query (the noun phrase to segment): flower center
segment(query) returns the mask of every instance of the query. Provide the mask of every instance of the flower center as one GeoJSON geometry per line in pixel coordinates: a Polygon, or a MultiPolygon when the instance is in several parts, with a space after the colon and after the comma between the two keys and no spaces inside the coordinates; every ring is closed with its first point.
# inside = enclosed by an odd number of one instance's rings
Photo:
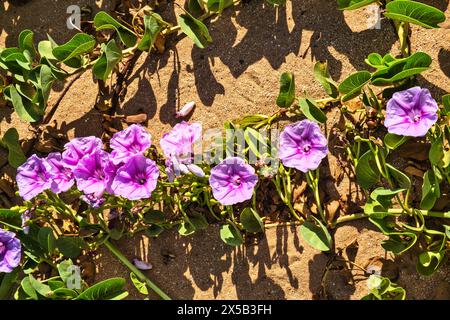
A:
{"type": "Polygon", "coordinates": [[[414,123],[417,123],[421,120],[421,116],[419,115],[415,115],[413,119],[414,123]]]}
{"type": "Polygon", "coordinates": [[[303,146],[303,151],[304,153],[308,153],[311,149],[311,146],[307,144],[308,145],[303,146]]]}
{"type": "Polygon", "coordinates": [[[232,179],[232,183],[237,187],[241,185],[241,177],[239,175],[235,175],[232,179]]]}
{"type": "Polygon", "coordinates": [[[0,243],[0,255],[3,255],[6,250],[6,249],[5,245],[1,242],[0,243]]]}
{"type": "Polygon", "coordinates": [[[143,178],[139,178],[141,179],[138,179],[138,182],[140,185],[144,185],[146,183],[146,179],[143,178]]]}
{"type": "Polygon", "coordinates": [[[101,168],[97,168],[95,171],[95,175],[99,180],[103,180],[105,177],[103,170],[101,168]]]}

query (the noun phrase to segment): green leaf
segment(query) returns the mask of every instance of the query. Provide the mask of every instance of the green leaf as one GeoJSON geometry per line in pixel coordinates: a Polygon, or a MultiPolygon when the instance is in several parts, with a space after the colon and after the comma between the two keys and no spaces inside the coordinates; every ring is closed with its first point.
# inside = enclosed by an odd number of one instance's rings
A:
{"type": "Polygon", "coordinates": [[[350,100],[360,94],[363,87],[369,82],[371,78],[371,74],[367,71],[360,71],[353,74],[348,77],[339,85],[338,89],[340,93],[345,95],[341,98],[343,102],[350,100]]]}
{"type": "Polygon", "coordinates": [[[391,204],[391,201],[394,196],[401,192],[406,191],[405,189],[393,189],[395,190],[386,189],[379,187],[372,192],[370,196],[371,198],[379,203],[386,209],[388,209],[391,204]]]}
{"type": "Polygon", "coordinates": [[[183,236],[187,236],[193,234],[196,230],[194,226],[190,223],[186,221],[183,221],[183,222],[179,224],[178,229],[179,234],[183,236]]]}
{"type": "Polygon", "coordinates": [[[299,103],[300,109],[305,116],[310,120],[321,123],[326,123],[327,118],[324,112],[319,108],[314,100],[308,98],[300,97],[298,101],[299,103]]]}
{"type": "Polygon", "coordinates": [[[300,227],[300,232],[304,240],[314,248],[318,250],[326,252],[331,250],[332,246],[332,239],[327,229],[323,224],[323,223],[316,219],[317,224],[311,223],[313,222],[305,221],[300,227]]]}
{"type": "Polygon", "coordinates": [[[53,54],[53,48],[54,48],[51,41],[49,40],[43,40],[38,43],[38,51],[42,59],[42,57],[52,60],[57,60],[55,56],[53,54]]]}
{"type": "Polygon", "coordinates": [[[439,133],[437,137],[433,142],[431,145],[429,152],[429,159],[431,164],[435,166],[439,166],[441,163],[443,159],[444,155],[444,136],[439,130],[439,133]]]}
{"type": "Polygon", "coordinates": [[[133,284],[140,294],[147,295],[149,294],[148,289],[145,282],[140,281],[137,277],[132,271],[130,274],[130,278],[133,284]]]}
{"type": "Polygon", "coordinates": [[[144,213],[144,219],[145,223],[152,224],[157,224],[155,225],[163,224],[165,221],[165,216],[163,212],[159,210],[152,209],[144,213]]]}
{"type": "Polygon", "coordinates": [[[365,204],[364,207],[364,213],[368,215],[370,217],[376,219],[383,219],[391,215],[388,211],[387,207],[386,207],[376,200],[368,199],[365,204]]]}
{"type": "Polygon", "coordinates": [[[447,94],[442,97],[443,112],[445,114],[443,115],[450,116],[450,94],[447,94]]]}
{"type": "Polygon", "coordinates": [[[15,111],[21,119],[27,122],[36,122],[40,120],[43,114],[44,113],[37,109],[36,105],[35,105],[21,95],[18,91],[15,86],[11,85],[5,88],[4,93],[6,99],[12,102],[15,111]]]}
{"type": "Polygon", "coordinates": [[[383,61],[383,57],[378,53],[372,53],[368,55],[368,56],[365,60],[366,64],[368,64],[368,65],[378,69],[383,68],[387,67],[386,66],[383,61]]]}
{"type": "Polygon", "coordinates": [[[440,266],[441,266],[445,259],[446,255],[445,256],[445,251],[434,252],[430,251],[425,251],[427,252],[422,252],[419,256],[419,258],[416,266],[419,273],[425,276],[429,276],[436,272],[440,266]]]}
{"type": "Polygon", "coordinates": [[[79,68],[81,65],[81,61],[79,57],[83,54],[85,54],[93,50],[96,44],[94,37],[83,33],[78,33],[70,40],[66,43],[62,45],[54,47],[52,51],[53,55],[60,61],[73,68],[79,68]]]}
{"type": "Polygon", "coordinates": [[[135,33],[130,29],[125,26],[103,11],[96,13],[94,20],[94,25],[97,30],[101,30],[110,29],[116,30],[123,44],[127,47],[133,47],[137,41],[137,37],[135,33]]]}
{"type": "Polygon", "coordinates": [[[41,227],[38,233],[38,241],[41,247],[46,253],[51,254],[52,254],[55,248],[55,238],[53,234],[53,230],[51,228],[47,227],[41,227]]]}
{"type": "Polygon", "coordinates": [[[369,150],[360,157],[358,161],[357,165],[355,169],[356,173],[356,178],[358,183],[362,188],[366,189],[370,188],[380,181],[380,173],[377,168],[375,164],[375,160],[373,152],[369,150]]]}
{"type": "Polygon", "coordinates": [[[387,68],[381,69],[372,74],[372,84],[378,86],[386,86],[391,85],[395,83],[409,78],[413,76],[421,73],[429,69],[432,61],[431,57],[425,53],[421,52],[418,52],[407,58],[399,59],[394,60],[387,68]]]}
{"type": "Polygon", "coordinates": [[[201,214],[194,214],[194,215],[189,218],[189,219],[191,223],[194,227],[196,231],[199,230],[206,229],[208,226],[209,225],[205,217],[201,214]]]}
{"type": "Polygon", "coordinates": [[[282,74],[280,78],[280,91],[276,101],[276,104],[280,107],[284,108],[288,108],[291,106],[295,99],[295,78],[293,73],[287,72],[282,73],[282,74]]]}
{"type": "Polygon", "coordinates": [[[181,31],[187,35],[194,43],[197,47],[201,48],[205,48],[208,44],[212,43],[212,39],[206,26],[203,22],[195,18],[189,14],[181,14],[178,18],[178,22],[181,28],[181,31]]]}
{"type": "Polygon", "coordinates": [[[233,224],[225,224],[220,227],[220,236],[223,241],[227,244],[231,246],[239,246],[244,243],[243,242],[243,238],[239,229],[233,224]]]}
{"type": "Polygon", "coordinates": [[[440,191],[439,180],[436,176],[433,170],[429,170],[424,174],[423,178],[422,193],[422,197],[420,205],[421,208],[427,210],[431,210],[437,200],[440,196],[440,191]]]}
{"type": "Polygon", "coordinates": [[[189,12],[197,16],[199,16],[204,13],[205,9],[204,8],[203,2],[200,0],[188,0],[188,8],[189,12]]]}
{"type": "Polygon", "coordinates": [[[239,126],[241,128],[245,129],[245,128],[254,126],[258,124],[263,123],[267,121],[269,117],[267,115],[257,114],[253,114],[255,115],[251,115],[245,116],[242,118],[236,121],[235,124],[239,126]]]}
{"type": "Polygon", "coordinates": [[[21,213],[19,209],[10,209],[0,208],[0,220],[2,221],[9,222],[13,221],[19,223],[21,223],[21,213]]]}
{"type": "Polygon", "coordinates": [[[223,10],[224,9],[229,7],[233,5],[233,0],[208,0],[207,3],[207,8],[212,12],[216,12],[220,14],[223,10]]]}
{"type": "Polygon", "coordinates": [[[439,28],[438,24],[445,21],[445,14],[440,10],[436,8],[419,2],[408,0],[395,0],[397,1],[392,1],[386,5],[386,11],[384,15],[389,18],[397,21],[401,21],[419,25],[426,28],[439,28]]]}
{"type": "Polygon", "coordinates": [[[21,287],[25,294],[33,300],[38,300],[38,296],[36,291],[32,285],[30,281],[30,277],[26,277],[22,279],[21,283],[21,287]]]}
{"type": "Polygon", "coordinates": [[[30,284],[36,292],[43,296],[47,298],[51,296],[53,292],[52,291],[48,285],[41,283],[39,280],[35,279],[30,273],[29,278],[29,282],[30,284]]]}
{"type": "Polygon", "coordinates": [[[264,157],[263,156],[265,150],[267,153],[268,147],[264,137],[261,134],[261,133],[254,129],[250,127],[249,127],[245,129],[244,133],[244,137],[247,144],[250,149],[256,157],[260,158],[264,157]]]}
{"type": "Polygon", "coordinates": [[[62,287],[63,288],[58,288],[53,291],[52,299],[53,297],[53,299],[62,300],[60,299],[66,300],[70,300],[78,296],[78,293],[74,290],[62,287]]]}
{"type": "Polygon", "coordinates": [[[377,1],[378,0],[338,0],[338,8],[341,10],[352,10],[360,8],[368,5],[377,1]]]}
{"type": "Polygon", "coordinates": [[[67,259],[58,264],[57,267],[58,272],[63,282],[66,283],[72,276],[72,270],[69,270],[72,268],[73,264],[72,260],[71,259],[67,259]]]}
{"type": "Polygon", "coordinates": [[[408,140],[408,137],[404,136],[397,135],[392,133],[387,133],[384,138],[384,143],[388,149],[394,150],[396,149],[408,140]]]}
{"type": "Polygon", "coordinates": [[[61,237],[56,240],[56,246],[63,256],[74,259],[80,256],[82,248],[86,247],[85,246],[85,242],[80,238],[74,237],[61,237]]]}
{"type": "Polygon", "coordinates": [[[9,298],[12,288],[16,286],[18,276],[20,269],[21,268],[16,268],[11,272],[7,273],[2,276],[4,277],[0,277],[0,300],[6,300],[9,298]]]}
{"type": "Polygon", "coordinates": [[[102,49],[103,51],[102,55],[93,66],[93,72],[96,78],[101,80],[106,81],[114,69],[122,59],[122,52],[120,48],[119,48],[114,40],[110,40],[102,49]]]}
{"type": "Polygon", "coordinates": [[[161,16],[155,13],[150,13],[152,14],[144,16],[144,23],[145,31],[143,36],[137,48],[142,51],[150,51],[153,46],[156,39],[158,35],[162,29],[161,20],[162,20],[161,16]]]}
{"type": "Polygon", "coordinates": [[[404,189],[407,190],[411,188],[411,181],[409,177],[405,174],[391,165],[390,164],[386,164],[386,168],[387,168],[389,172],[397,183],[399,187],[404,189]]]}
{"type": "Polygon", "coordinates": [[[86,290],[81,293],[75,300],[113,300],[122,299],[129,294],[124,289],[126,282],[126,280],[122,278],[112,278],[100,282],[92,286],[86,290]]]}
{"type": "Polygon", "coordinates": [[[247,207],[241,212],[240,217],[240,221],[246,231],[252,233],[264,232],[264,224],[259,214],[253,208],[249,208],[247,207]]]}
{"type": "Polygon", "coordinates": [[[5,133],[1,141],[1,145],[5,146],[8,150],[8,162],[12,167],[17,168],[21,165],[26,161],[26,157],[24,154],[19,142],[19,134],[15,128],[9,128],[5,133]]]}
{"type": "Polygon", "coordinates": [[[339,93],[336,82],[332,79],[328,71],[328,69],[327,62],[323,62],[319,61],[315,64],[314,69],[314,75],[317,81],[322,85],[325,90],[327,94],[333,98],[337,98],[339,94],[339,93]]]}
{"type": "Polygon", "coordinates": [[[36,54],[36,50],[34,44],[34,35],[33,31],[26,29],[19,34],[18,42],[19,46],[19,47],[22,51],[27,50],[33,58],[36,54]]]}
{"type": "Polygon", "coordinates": [[[153,225],[151,226],[145,230],[145,234],[149,237],[156,237],[164,231],[164,228],[158,225],[153,225]]]}
{"type": "Polygon", "coordinates": [[[386,250],[394,253],[395,254],[400,254],[412,248],[417,241],[418,238],[416,234],[412,232],[399,232],[394,229],[395,222],[390,220],[385,217],[381,218],[369,217],[369,221],[379,228],[385,235],[389,236],[389,239],[382,242],[382,247],[386,250]]]}

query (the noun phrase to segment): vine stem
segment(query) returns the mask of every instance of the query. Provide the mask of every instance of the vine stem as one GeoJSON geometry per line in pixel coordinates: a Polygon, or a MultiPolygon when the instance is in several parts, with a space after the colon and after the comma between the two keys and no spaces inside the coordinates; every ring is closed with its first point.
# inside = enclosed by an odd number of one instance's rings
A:
{"type": "MultiPolygon", "coordinates": [[[[365,213],[354,213],[356,214],[347,215],[337,218],[335,222],[331,226],[334,227],[338,224],[348,222],[355,220],[362,219],[370,217],[371,216],[365,213]]],[[[424,210],[419,210],[423,216],[428,217],[439,218],[450,219],[450,211],[445,212],[441,212],[424,210]]],[[[390,215],[394,216],[401,215],[404,211],[404,209],[390,209],[386,212],[390,215]]]]}
{"type": "Polygon", "coordinates": [[[156,293],[164,300],[171,300],[171,298],[163,291],[150,280],[138,269],[115,247],[112,243],[107,240],[102,243],[107,247],[109,251],[113,254],[131,271],[142,281],[144,282],[156,293]]]}
{"type": "Polygon", "coordinates": [[[324,223],[327,224],[326,216],[322,207],[319,191],[318,183],[319,175],[319,169],[317,169],[316,173],[316,177],[313,176],[312,171],[308,171],[306,174],[307,182],[309,186],[313,191],[316,204],[320,215],[324,223]]]}

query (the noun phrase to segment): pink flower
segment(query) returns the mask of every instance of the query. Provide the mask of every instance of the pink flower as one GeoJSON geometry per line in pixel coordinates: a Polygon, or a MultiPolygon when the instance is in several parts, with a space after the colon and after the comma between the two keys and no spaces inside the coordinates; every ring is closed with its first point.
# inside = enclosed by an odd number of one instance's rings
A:
{"type": "Polygon", "coordinates": [[[151,135],[141,125],[133,124],[126,129],[115,134],[112,138],[110,142],[110,146],[113,150],[111,153],[111,157],[114,164],[118,164],[126,162],[128,158],[130,158],[137,154],[143,154],[150,148],[151,144],[151,135]]]}
{"type": "Polygon", "coordinates": [[[393,97],[387,102],[386,116],[384,124],[388,129],[388,132],[403,136],[420,137],[425,136],[428,131],[438,118],[437,114],[438,106],[436,102],[432,97],[428,89],[423,89],[419,87],[414,87],[406,90],[394,93],[393,97]]]}
{"type": "Polygon", "coordinates": [[[258,177],[255,173],[255,169],[246,163],[243,159],[236,157],[228,157],[212,169],[209,181],[215,199],[219,201],[223,205],[231,205],[243,202],[252,198],[254,187],[258,181],[258,177]]]}
{"type": "Polygon", "coordinates": [[[280,158],[284,166],[294,168],[304,172],[317,169],[322,159],[326,157],[328,152],[327,140],[317,123],[307,120],[303,120],[292,125],[286,126],[280,136],[279,158],[280,158]]]}
{"type": "Polygon", "coordinates": [[[159,171],[155,162],[143,156],[138,154],[128,160],[122,167],[118,169],[117,174],[112,183],[112,189],[115,195],[118,195],[126,198],[130,200],[134,200],[150,198],[153,191],[156,187],[159,175],[159,171]]]}
{"type": "Polygon", "coordinates": [[[110,192],[110,186],[115,174],[115,167],[111,161],[108,153],[102,150],[98,149],[89,156],[82,158],[74,171],[74,175],[77,182],[78,189],[86,194],[93,194],[97,197],[100,197],[106,191],[110,192]]]}

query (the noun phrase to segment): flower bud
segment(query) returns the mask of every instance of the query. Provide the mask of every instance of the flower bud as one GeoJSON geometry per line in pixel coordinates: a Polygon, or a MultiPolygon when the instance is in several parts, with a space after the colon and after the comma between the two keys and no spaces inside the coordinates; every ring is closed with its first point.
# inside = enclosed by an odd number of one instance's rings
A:
{"type": "Polygon", "coordinates": [[[133,259],[133,264],[140,270],[150,270],[152,269],[152,265],[143,261],[137,259],[133,259]]]}
{"type": "Polygon", "coordinates": [[[187,165],[188,170],[195,175],[199,177],[204,177],[205,175],[204,171],[198,166],[194,164],[191,164],[187,165]]]}
{"type": "Polygon", "coordinates": [[[176,113],[175,116],[177,118],[185,117],[192,111],[195,106],[195,102],[190,102],[186,104],[181,108],[181,110],[176,113]]]}

